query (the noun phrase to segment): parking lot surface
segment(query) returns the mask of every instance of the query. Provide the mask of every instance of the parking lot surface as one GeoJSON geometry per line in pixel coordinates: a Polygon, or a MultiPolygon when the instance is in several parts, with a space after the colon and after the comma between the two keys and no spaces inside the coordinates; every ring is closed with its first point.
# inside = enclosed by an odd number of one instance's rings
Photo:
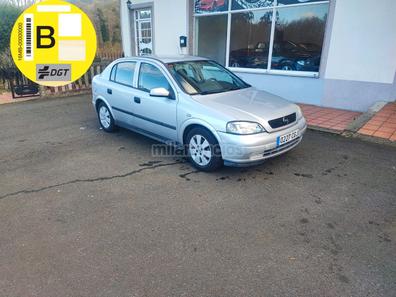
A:
{"type": "Polygon", "coordinates": [[[152,157],[151,146],[157,142],[125,130],[109,135],[100,130],[88,96],[43,100],[0,106],[0,296],[73,296],[102,297],[142,296],[396,296],[396,148],[309,130],[300,146],[287,154],[252,168],[224,168],[215,173],[199,173],[181,158],[152,157]]]}

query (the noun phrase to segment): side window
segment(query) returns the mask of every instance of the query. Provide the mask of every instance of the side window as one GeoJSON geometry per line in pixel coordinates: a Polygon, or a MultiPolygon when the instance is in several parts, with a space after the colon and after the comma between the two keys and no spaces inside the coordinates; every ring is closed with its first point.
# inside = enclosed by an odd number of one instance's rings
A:
{"type": "Polygon", "coordinates": [[[134,62],[122,62],[118,64],[117,64],[115,69],[114,67],[111,75],[111,79],[116,82],[125,85],[133,87],[133,82],[136,63],[134,62]],[[115,76],[113,79],[113,72],[115,72],[115,76]]]}
{"type": "Polygon", "coordinates": [[[156,66],[146,63],[142,63],[140,67],[139,79],[138,86],[141,90],[148,92],[155,88],[164,88],[168,90],[170,90],[170,86],[168,80],[156,66]]]}

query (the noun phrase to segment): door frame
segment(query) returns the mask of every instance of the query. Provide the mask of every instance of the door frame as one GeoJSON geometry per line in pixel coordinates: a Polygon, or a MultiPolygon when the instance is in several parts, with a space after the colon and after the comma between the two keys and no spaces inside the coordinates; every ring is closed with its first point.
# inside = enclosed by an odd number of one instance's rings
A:
{"type": "Polygon", "coordinates": [[[135,84],[135,91],[136,96],[141,98],[144,102],[148,100],[151,104],[158,102],[162,106],[172,105],[174,109],[174,123],[167,122],[155,117],[156,116],[145,112],[145,110],[139,110],[139,106],[134,113],[134,118],[138,121],[143,121],[143,127],[137,123],[133,125],[151,134],[155,134],[160,137],[168,141],[174,142],[178,142],[178,134],[179,130],[178,126],[177,109],[179,101],[179,95],[177,85],[173,78],[164,65],[158,62],[144,59],[141,59],[136,66],[135,75],[136,75],[135,84]],[[174,99],[154,97],[150,96],[149,92],[148,92],[139,88],[140,73],[142,64],[148,64],[158,69],[165,78],[166,78],[175,97],[174,99]],[[163,133],[157,132],[160,129],[167,132],[163,133]]]}
{"type": "Polygon", "coordinates": [[[133,32],[134,36],[133,41],[134,54],[137,56],[141,56],[139,54],[139,46],[138,37],[139,23],[142,22],[146,22],[150,21],[151,25],[151,36],[152,50],[152,54],[156,53],[155,52],[155,42],[154,15],[154,5],[141,4],[139,5],[135,5],[135,6],[130,12],[132,15],[132,19],[131,17],[132,22],[131,27],[133,28],[133,32]],[[136,18],[136,14],[142,10],[150,10],[151,12],[151,18],[146,20],[139,20],[136,18]]]}

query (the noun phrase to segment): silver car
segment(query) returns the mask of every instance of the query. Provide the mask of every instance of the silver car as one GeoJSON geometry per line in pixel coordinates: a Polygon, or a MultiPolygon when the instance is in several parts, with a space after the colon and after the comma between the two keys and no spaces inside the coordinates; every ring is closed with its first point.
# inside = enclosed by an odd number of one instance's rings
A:
{"type": "Polygon", "coordinates": [[[252,87],[234,74],[217,63],[204,58],[183,56],[181,57],[138,57],[124,58],[114,61],[100,75],[93,77],[93,102],[102,129],[110,133],[118,126],[129,129],[165,143],[174,145],[184,149],[191,163],[197,168],[204,171],[212,171],[223,165],[234,166],[246,166],[259,163],[266,159],[285,153],[299,144],[306,129],[306,123],[299,106],[279,97],[252,87]]]}

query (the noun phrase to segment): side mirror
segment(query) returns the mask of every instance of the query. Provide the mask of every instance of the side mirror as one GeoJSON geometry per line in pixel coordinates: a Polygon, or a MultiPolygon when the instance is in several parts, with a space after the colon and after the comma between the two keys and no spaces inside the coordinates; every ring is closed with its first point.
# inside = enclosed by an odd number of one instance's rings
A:
{"type": "Polygon", "coordinates": [[[168,98],[170,97],[170,93],[167,89],[160,87],[162,88],[155,88],[151,89],[150,94],[150,96],[157,97],[164,97],[168,98]]]}

